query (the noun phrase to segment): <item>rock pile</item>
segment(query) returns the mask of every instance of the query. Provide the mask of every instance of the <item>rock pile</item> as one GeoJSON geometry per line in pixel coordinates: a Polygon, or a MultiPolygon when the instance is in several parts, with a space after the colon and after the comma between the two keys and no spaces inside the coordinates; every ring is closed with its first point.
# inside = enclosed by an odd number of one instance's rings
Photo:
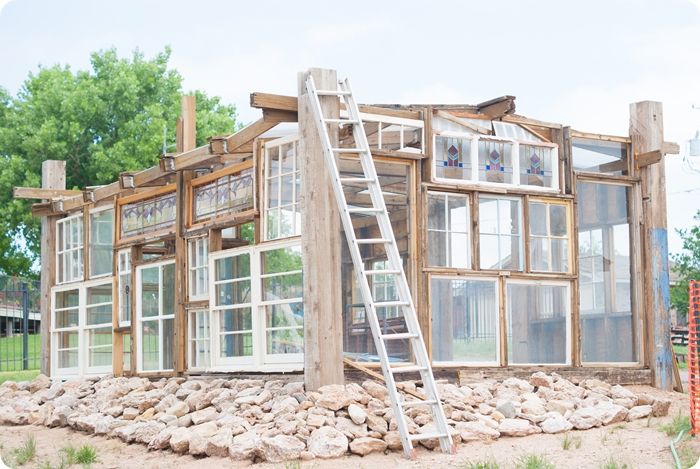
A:
{"type": "MultiPolygon", "coordinates": [[[[318,392],[305,392],[303,383],[256,379],[197,379],[171,378],[153,382],[144,378],[89,378],[61,383],[41,375],[31,382],[6,382],[0,386],[0,423],[22,425],[67,426],[86,433],[116,437],[128,443],[141,443],[154,450],[170,449],[176,453],[275,462],[288,460],[339,457],[349,453],[364,455],[374,452],[401,451],[402,447],[386,388],[374,381],[321,387],[318,392]]],[[[671,401],[637,393],[590,378],[577,385],[557,375],[537,372],[527,381],[512,377],[501,382],[485,381],[463,385],[438,384],[455,442],[462,442],[541,433],[559,433],[575,429],[582,430],[628,420],[667,415],[671,401]]],[[[407,411],[409,428],[412,433],[435,432],[428,406],[411,406],[407,411]]],[[[419,443],[430,449],[439,446],[437,440],[424,440],[419,443]]],[[[422,389],[409,381],[404,383],[420,393],[422,389]]]]}

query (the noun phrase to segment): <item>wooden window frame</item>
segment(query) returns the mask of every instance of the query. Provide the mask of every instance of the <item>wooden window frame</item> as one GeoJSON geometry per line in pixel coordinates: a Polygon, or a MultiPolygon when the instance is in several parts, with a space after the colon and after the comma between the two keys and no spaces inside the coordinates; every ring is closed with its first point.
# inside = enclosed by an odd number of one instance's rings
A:
{"type": "MultiPolygon", "coordinates": [[[[124,246],[128,244],[138,243],[175,235],[176,222],[177,218],[173,219],[173,224],[163,228],[136,235],[123,236],[121,231],[122,225],[122,212],[125,205],[144,201],[150,199],[154,199],[162,196],[174,194],[177,198],[176,184],[169,184],[160,187],[123,197],[117,198],[115,216],[116,239],[115,246],[124,246]]],[[[178,209],[176,205],[176,214],[178,209]]]]}
{"type": "Polygon", "coordinates": [[[435,190],[428,190],[426,196],[426,206],[425,211],[426,225],[426,248],[430,241],[430,232],[441,232],[446,234],[448,242],[451,238],[452,233],[463,234],[460,232],[455,232],[448,224],[446,215],[446,226],[445,230],[439,229],[430,229],[430,196],[441,196],[445,211],[447,211],[447,201],[450,197],[457,198],[461,198],[466,200],[467,217],[466,221],[467,225],[466,231],[467,241],[465,248],[467,251],[467,259],[465,267],[455,266],[442,266],[431,264],[428,249],[426,249],[425,256],[425,263],[428,268],[470,270],[473,265],[474,256],[472,250],[473,246],[472,213],[472,199],[473,197],[471,193],[448,192],[443,192],[435,190]]]}
{"type": "MultiPolygon", "coordinates": [[[[294,134],[264,142],[262,150],[263,165],[262,172],[261,189],[263,209],[261,214],[262,222],[262,231],[259,237],[260,241],[270,242],[285,239],[293,238],[301,235],[301,221],[297,222],[295,218],[292,228],[292,234],[286,236],[282,236],[279,229],[276,237],[268,237],[268,213],[272,210],[276,210],[281,213],[279,205],[272,209],[269,206],[268,189],[268,181],[274,179],[278,179],[278,196],[281,200],[281,195],[282,187],[281,182],[282,176],[294,175],[295,179],[297,174],[301,179],[301,170],[299,150],[300,138],[300,134],[294,134]],[[280,168],[280,172],[275,176],[270,176],[270,166],[268,157],[270,148],[275,147],[281,148],[282,146],[290,143],[295,145],[295,155],[293,159],[293,167],[292,172],[282,173],[280,168]]],[[[289,206],[295,209],[295,212],[300,214],[303,209],[300,193],[296,193],[296,185],[294,182],[293,187],[293,201],[289,206]]]]}
{"type": "MultiPolygon", "coordinates": [[[[519,232],[517,236],[519,239],[518,245],[519,249],[519,267],[516,269],[509,269],[501,267],[494,269],[485,268],[481,266],[481,238],[482,234],[481,227],[481,222],[480,218],[477,222],[475,237],[478,237],[477,244],[479,253],[477,270],[484,272],[526,272],[527,253],[524,252],[526,247],[525,244],[526,235],[525,230],[525,201],[523,197],[517,196],[495,194],[491,193],[481,192],[475,198],[478,207],[477,216],[481,216],[481,199],[518,201],[519,225],[519,232]]],[[[509,235],[501,232],[499,222],[499,232],[494,234],[492,233],[483,233],[490,236],[497,236],[499,243],[499,253],[500,251],[500,241],[502,237],[515,237],[515,235],[509,235]]]]}
{"type": "MultiPolygon", "coordinates": [[[[526,232],[525,251],[525,255],[527,259],[527,267],[526,272],[535,274],[568,275],[572,274],[574,270],[573,233],[574,235],[573,217],[572,213],[573,207],[570,200],[528,196],[523,202],[527,207],[524,214],[524,228],[526,232]],[[565,237],[553,237],[548,231],[548,235],[536,235],[535,238],[543,238],[548,240],[550,248],[552,239],[566,239],[568,260],[567,270],[563,271],[547,270],[538,270],[534,269],[530,250],[530,246],[533,236],[530,229],[530,204],[537,203],[548,205],[557,205],[565,207],[566,215],[566,228],[567,232],[565,237]]],[[[552,265],[551,259],[552,253],[551,248],[548,252],[550,259],[549,265],[552,265]]],[[[549,209],[546,214],[548,225],[550,217],[549,209]]]]}

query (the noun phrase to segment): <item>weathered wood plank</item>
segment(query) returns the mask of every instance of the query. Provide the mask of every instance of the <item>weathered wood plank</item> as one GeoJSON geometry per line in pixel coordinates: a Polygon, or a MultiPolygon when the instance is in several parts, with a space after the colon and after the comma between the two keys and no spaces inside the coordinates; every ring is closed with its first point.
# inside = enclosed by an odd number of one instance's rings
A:
{"type": "Polygon", "coordinates": [[[515,96],[506,96],[495,98],[481,103],[476,106],[479,113],[481,113],[492,118],[500,118],[508,114],[513,114],[515,111],[515,96]]]}
{"type": "Polygon", "coordinates": [[[75,190],[53,189],[26,187],[13,187],[13,198],[18,199],[49,199],[62,198],[80,195],[82,191],[75,190]]]}

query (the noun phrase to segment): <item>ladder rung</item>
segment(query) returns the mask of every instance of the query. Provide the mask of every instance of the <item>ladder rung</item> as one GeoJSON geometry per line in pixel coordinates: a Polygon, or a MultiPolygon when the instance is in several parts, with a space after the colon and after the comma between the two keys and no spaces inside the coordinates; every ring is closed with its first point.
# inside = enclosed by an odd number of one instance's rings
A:
{"type": "Polygon", "coordinates": [[[332,148],[332,152],[337,153],[361,153],[366,152],[366,150],[361,148],[332,148]]]}
{"type": "Polygon", "coordinates": [[[376,181],[372,178],[356,177],[349,177],[347,178],[339,178],[340,182],[343,183],[368,183],[376,181]]]}
{"type": "Polygon", "coordinates": [[[356,213],[360,214],[364,213],[368,214],[377,213],[382,213],[382,209],[376,208],[354,207],[355,208],[348,207],[348,209],[347,209],[349,213],[356,213]]]}
{"type": "Polygon", "coordinates": [[[398,275],[402,272],[399,270],[368,270],[364,271],[365,275],[398,275]]]}
{"type": "Polygon", "coordinates": [[[332,118],[324,118],[324,122],[328,123],[347,124],[358,124],[361,122],[360,121],[352,119],[332,118]]]}
{"type": "Polygon", "coordinates": [[[322,96],[347,96],[351,95],[349,91],[331,90],[330,90],[316,90],[317,95],[322,96]]]}
{"type": "Polygon", "coordinates": [[[419,400],[415,401],[404,401],[399,403],[399,404],[402,408],[413,407],[423,405],[433,405],[438,404],[436,400],[419,400]]]}
{"type": "Polygon", "coordinates": [[[390,242],[390,240],[389,239],[379,238],[368,238],[364,239],[356,239],[357,244],[385,244],[390,242]]]}
{"type": "Polygon", "coordinates": [[[392,334],[384,334],[380,335],[380,338],[384,340],[400,340],[418,338],[419,336],[418,334],[412,333],[396,333],[392,334]]]}
{"type": "Polygon", "coordinates": [[[381,302],[375,302],[374,305],[376,307],[384,307],[403,306],[409,306],[410,304],[409,302],[399,301],[385,301],[381,302]]]}
{"type": "Polygon", "coordinates": [[[406,366],[394,367],[396,368],[389,367],[389,370],[393,373],[403,373],[418,372],[426,370],[427,368],[423,366],[413,365],[415,366],[406,366]]]}
{"type": "Polygon", "coordinates": [[[438,439],[445,438],[449,435],[445,433],[424,433],[422,434],[417,434],[409,435],[409,439],[412,441],[426,440],[431,439],[438,439]]]}

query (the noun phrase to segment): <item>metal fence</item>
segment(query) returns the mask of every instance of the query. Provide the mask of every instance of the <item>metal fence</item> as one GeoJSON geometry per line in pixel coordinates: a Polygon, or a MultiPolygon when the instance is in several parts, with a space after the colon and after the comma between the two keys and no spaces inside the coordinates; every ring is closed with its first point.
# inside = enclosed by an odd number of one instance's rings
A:
{"type": "Polygon", "coordinates": [[[0,276],[0,372],[39,369],[41,364],[40,327],[40,281],[4,276],[0,276]]]}

